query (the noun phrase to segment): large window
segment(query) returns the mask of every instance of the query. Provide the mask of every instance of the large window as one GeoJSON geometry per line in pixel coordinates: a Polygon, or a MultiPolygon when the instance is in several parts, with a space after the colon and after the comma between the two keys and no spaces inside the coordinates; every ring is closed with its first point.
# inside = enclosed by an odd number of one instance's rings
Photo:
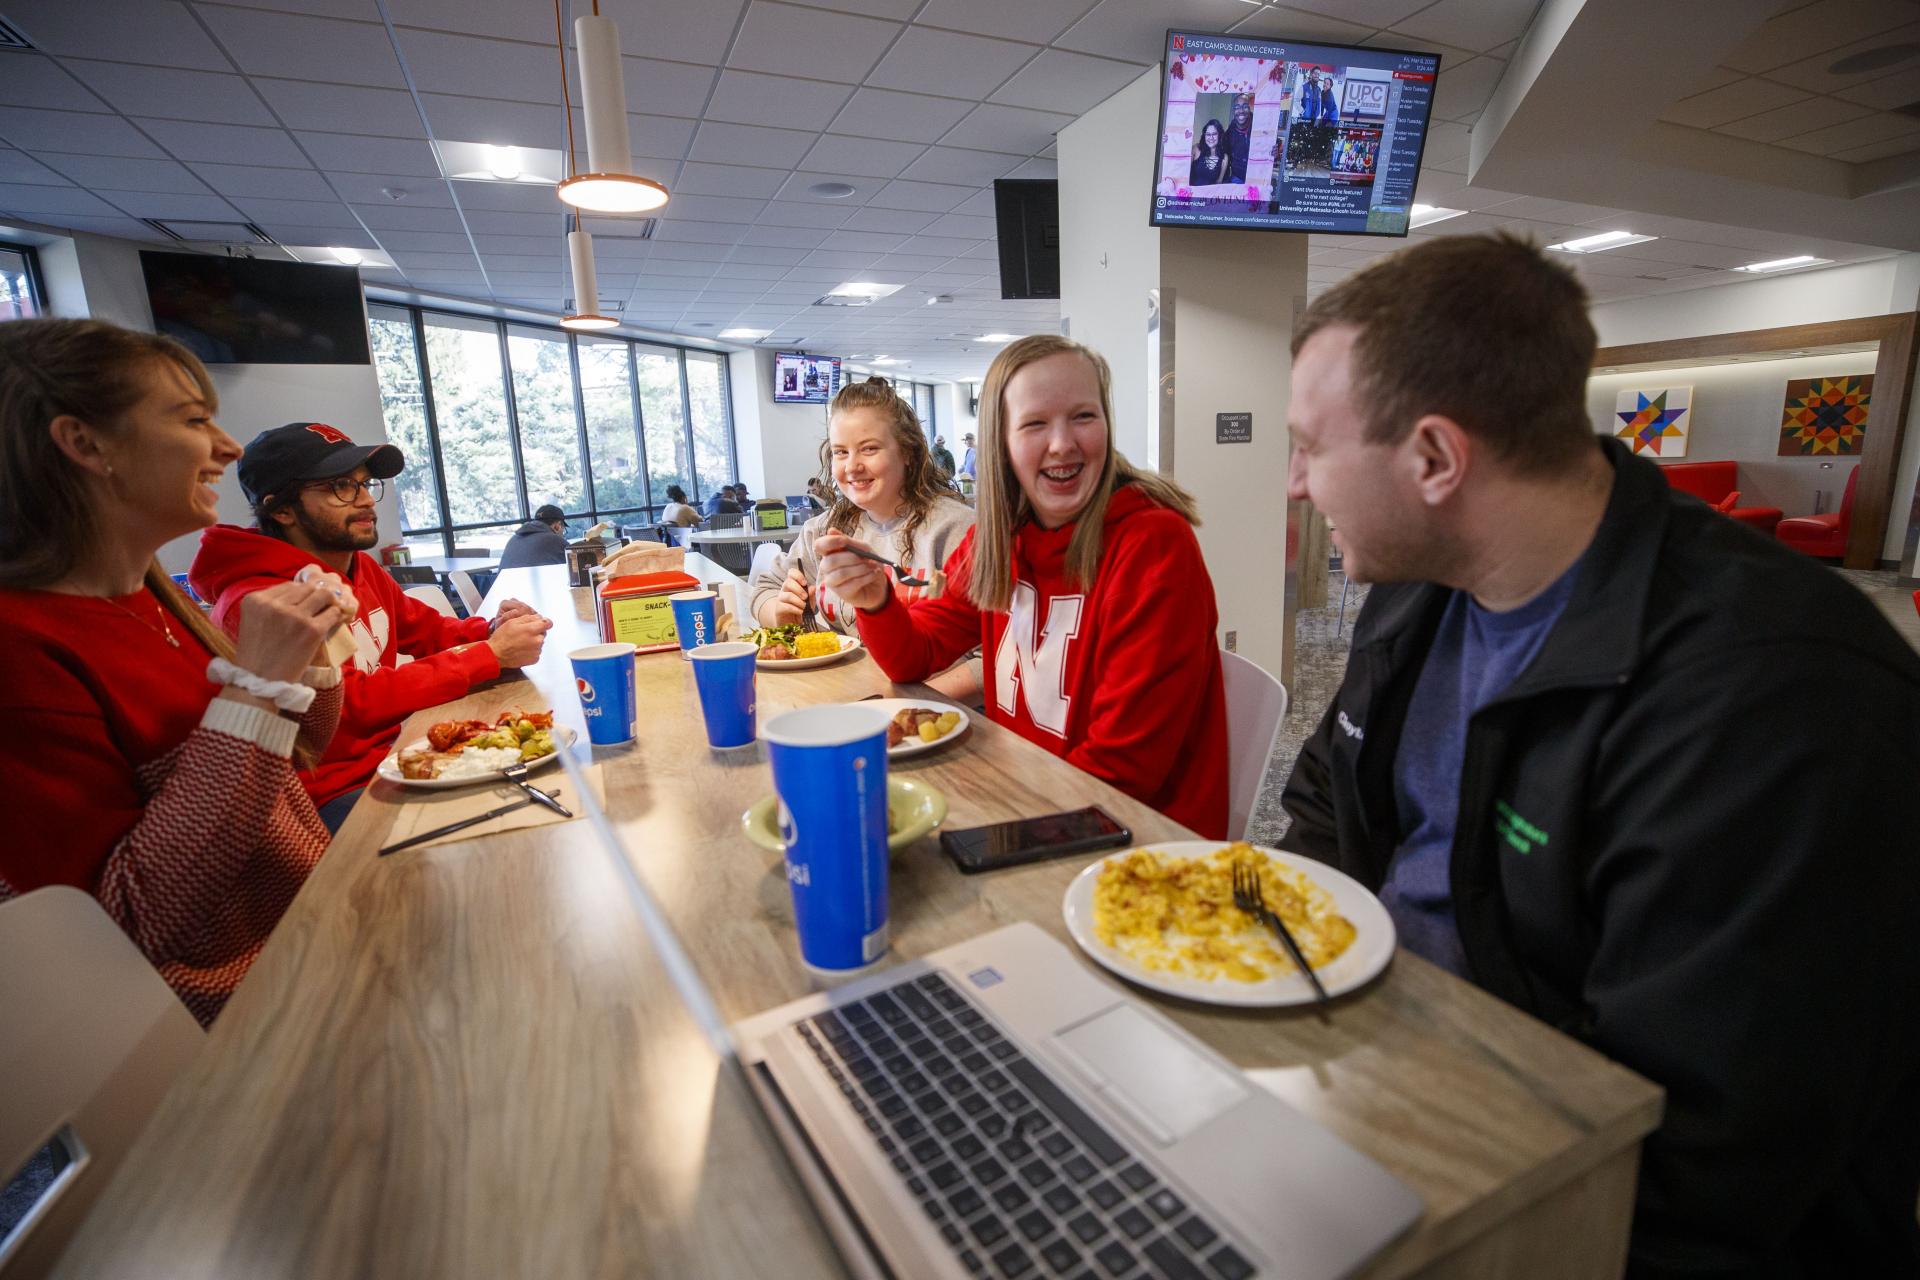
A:
{"type": "Polygon", "coordinates": [[[416,548],[499,547],[531,512],[548,503],[561,507],[572,530],[611,516],[645,524],[667,503],[666,486],[680,484],[694,500],[737,477],[725,355],[611,338],[569,335],[563,330],[374,303],[368,311],[389,438],[407,453],[407,466],[397,481],[405,540],[416,548]]]}
{"type": "Polygon", "coordinates": [[[0,247],[0,321],[35,317],[42,314],[37,285],[37,262],[31,250],[23,248],[0,247]]]}

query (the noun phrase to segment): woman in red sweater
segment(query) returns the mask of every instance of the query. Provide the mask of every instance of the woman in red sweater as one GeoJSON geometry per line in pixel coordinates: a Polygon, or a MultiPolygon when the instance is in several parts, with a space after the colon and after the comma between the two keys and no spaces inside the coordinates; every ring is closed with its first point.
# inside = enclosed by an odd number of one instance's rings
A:
{"type": "Polygon", "coordinates": [[[200,361],[173,340],[87,320],[27,320],[0,325],[0,613],[0,669],[7,673],[0,711],[8,728],[0,807],[24,832],[0,845],[0,900],[55,883],[83,888],[102,903],[204,1025],[217,1015],[327,844],[327,834],[294,772],[293,753],[323,747],[338,717],[338,674],[317,647],[352,612],[344,584],[329,574],[256,593],[244,601],[237,639],[223,637],[157,564],[162,544],[215,522],[217,481],[242,450],[213,420],[216,394],[200,361]]]}
{"type": "Polygon", "coordinates": [[[820,539],[823,583],[858,609],[861,634],[882,669],[895,681],[919,680],[981,646],[988,716],[1208,838],[1225,837],[1228,802],[1227,733],[1214,595],[1193,527],[1198,521],[1191,497],[1171,482],[1133,468],[1112,446],[1108,366],[1094,351],[1064,338],[1041,334],[1012,343],[992,362],[982,387],[976,525],[947,561],[947,594],[902,605],[892,597],[883,568],[843,550],[854,543],[839,534],[820,539]]]}

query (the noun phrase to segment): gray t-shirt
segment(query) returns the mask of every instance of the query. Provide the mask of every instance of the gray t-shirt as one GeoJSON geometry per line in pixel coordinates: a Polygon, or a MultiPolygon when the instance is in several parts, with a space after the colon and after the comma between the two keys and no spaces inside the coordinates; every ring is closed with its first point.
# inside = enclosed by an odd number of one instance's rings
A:
{"type": "MultiPolygon", "coordinates": [[[[926,576],[918,570],[941,567],[975,522],[973,509],[955,498],[937,497],[927,517],[914,531],[912,560],[902,561],[899,552],[899,535],[905,523],[904,516],[882,523],[863,512],[850,536],[869,545],[876,553],[900,563],[915,576],[926,576]]],[[[858,634],[854,610],[819,586],[819,556],[814,547],[819,538],[829,532],[827,512],[807,520],[791,550],[768,561],[750,580],[750,610],[756,621],[764,604],[777,596],[790,568],[798,564],[809,585],[813,618],[820,624],[847,635],[858,634]]]]}

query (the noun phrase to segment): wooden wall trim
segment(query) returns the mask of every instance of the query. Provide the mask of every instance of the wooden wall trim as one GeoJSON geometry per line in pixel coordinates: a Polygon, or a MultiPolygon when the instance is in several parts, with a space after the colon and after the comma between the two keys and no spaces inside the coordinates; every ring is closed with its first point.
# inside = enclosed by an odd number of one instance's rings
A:
{"type": "Polygon", "coordinates": [[[1596,350],[1594,368],[1683,360],[1705,360],[1737,355],[1771,354],[1802,347],[1869,341],[1878,343],[1873,401],[1865,450],[1859,459],[1860,472],[1845,567],[1866,570],[1877,566],[1894,502],[1893,488],[1903,445],[1920,344],[1916,344],[1917,313],[1903,313],[1604,347],[1596,350]]]}

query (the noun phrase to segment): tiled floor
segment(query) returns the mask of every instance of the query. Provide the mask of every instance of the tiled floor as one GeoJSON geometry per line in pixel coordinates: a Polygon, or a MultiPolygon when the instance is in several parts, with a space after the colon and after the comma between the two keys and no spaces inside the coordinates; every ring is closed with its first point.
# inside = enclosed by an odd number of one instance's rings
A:
{"type": "MultiPolygon", "coordinates": [[[[1368,588],[1356,584],[1349,590],[1344,625],[1338,616],[1343,580],[1339,571],[1329,571],[1328,608],[1299,611],[1290,704],[1250,826],[1249,840],[1273,845],[1285,831],[1287,820],[1280,806],[1280,796],[1302,743],[1317,727],[1343,677],[1353,622],[1368,588]]],[[[1915,610],[1912,587],[1901,588],[1896,572],[1835,570],[1866,593],[1914,648],[1920,651],[1920,613],[1915,610]]]]}

